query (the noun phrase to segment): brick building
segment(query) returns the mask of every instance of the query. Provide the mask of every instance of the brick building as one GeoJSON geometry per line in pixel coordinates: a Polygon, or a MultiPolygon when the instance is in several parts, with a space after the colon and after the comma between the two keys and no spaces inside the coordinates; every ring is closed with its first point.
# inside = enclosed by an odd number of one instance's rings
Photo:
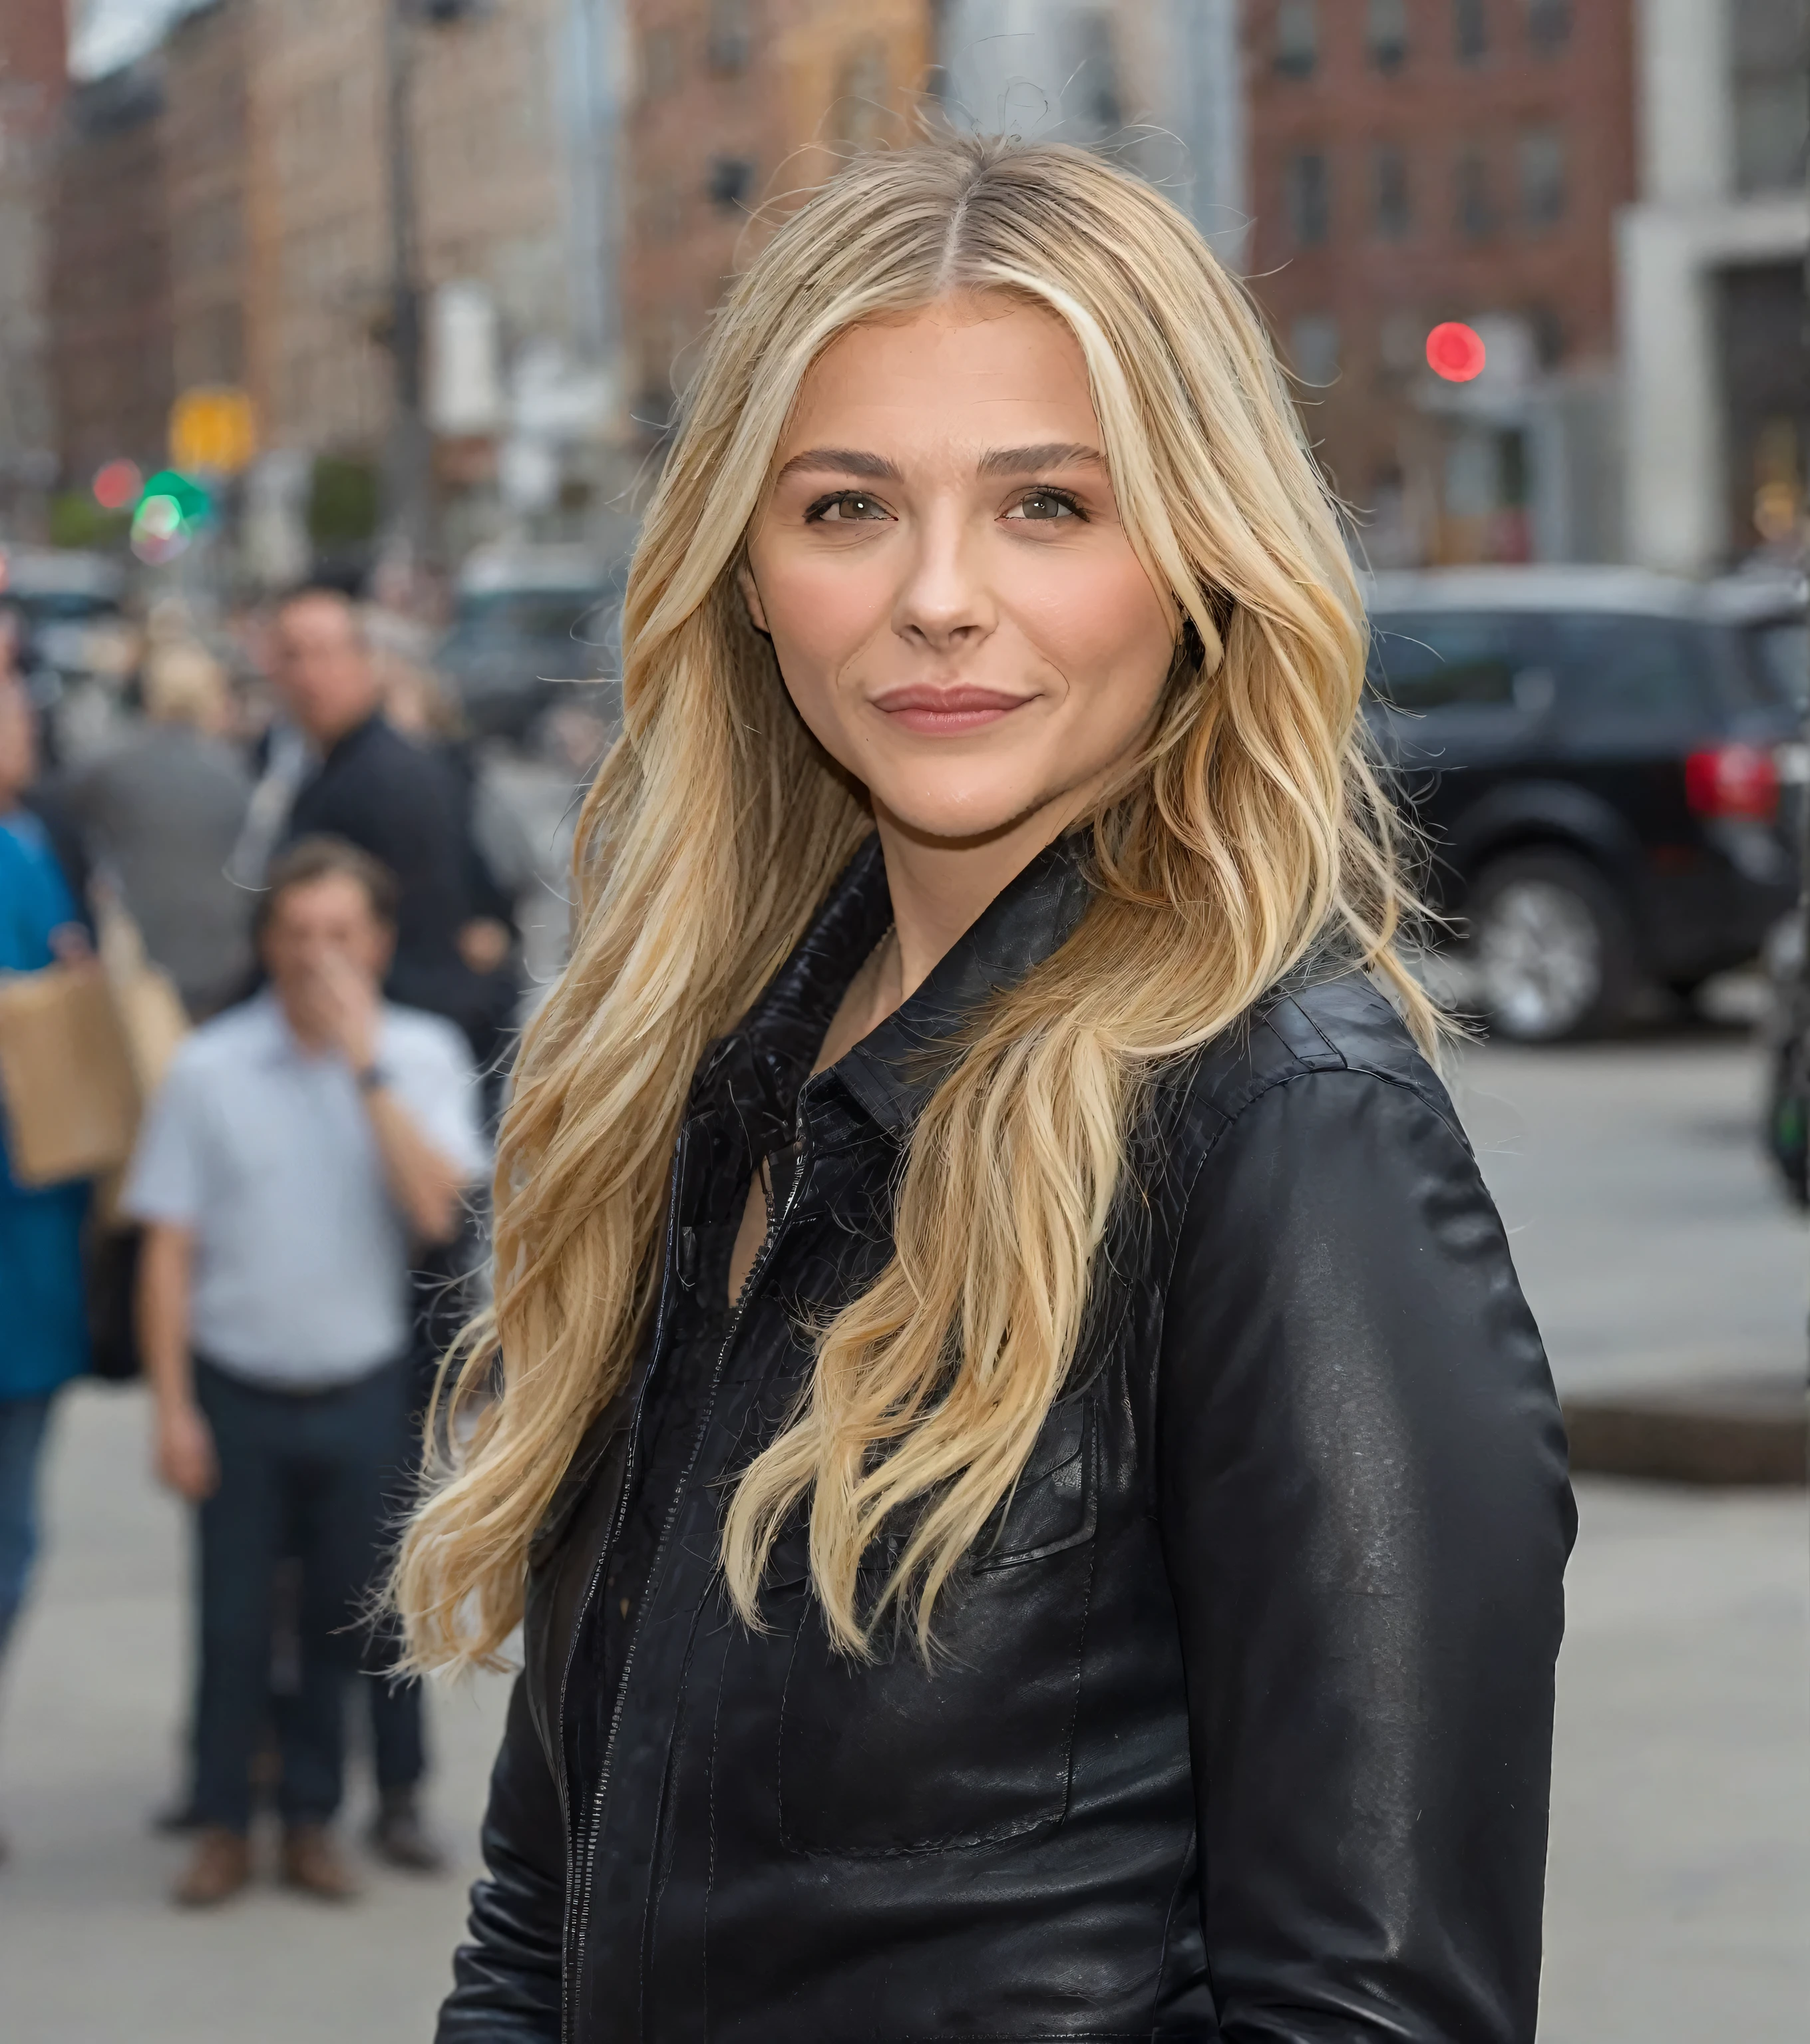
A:
{"type": "Polygon", "coordinates": [[[1364,544],[1376,563],[1616,555],[1620,513],[1616,498],[1616,215],[1635,193],[1631,0],[1252,0],[1244,18],[1252,232],[1247,259],[1252,285],[1303,385],[1304,417],[1343,494],[1363,513],[1364,544]],[[1486,339],[1490,363],[1473,384],[1443,384],[1425,366],[1424,337],[1437,322],[1469,322],[1486,339]]]}
{"type": "Polygon", "coordinates": [[[172,368],[178,390],[206,385],[240,385],[246,379],[247,203],[249,10],[241,0],[210,0],[178,21],[163,50],[164,159],[169,232],[172,368]]]}
{"type": "Polygon", "coordinates": [[[386,309],[386,173],[382,141],[384,56],[380,0],[313,0],[305,7],[276,0],[241,0],[249,10],[252,43],[248,66],[247,355],[251,386],[271,443],[317,451],[373,452],[380,448],[387,413],[388,367],[377,335],[386,309]]]}
{"type": "Polygon", "coordinates": [[[636,419],[646,428],[663,424],[713,308],[762,229],[756,213],[823,181],[842,150],[903,132],[927,81],[933,58],[932,0],[628,0],[633,63],[624,127],[626,182],[624,286],[628,370],[636,419]]]}
{"type": "Polygon", "coordinates": [[[67,25],[64,0],[10,0],[0,18],[0,536],[36,529],[44,492],[53,477],[55,434],[48,364],[48,252],[45,240],[52,143],[66,89],[67,25]]]}
{"type": "Polygon", "coordinates": [[[49,225],[52,372],[64,486],[81,489],[102,463],[122,455],[152,468],[163,461],[174,389],[161,63],[153,56],[79,87],[70,94],[59,145],[49,225]]]}
{"type": "MultiPolygon", "coordinates": [[[[601,361],[608,336],[599,211],[592,190],[608,167],[593,159],[596,0],[501,0],[469,18],[410,31],[416,268],[427,302],[430,421],[440,435],[440,493],[454,551],[517,515],[556,523],[565,511],[581,530],[613,423],[601,361]],[[529,484],[514,502],[503,474],[525,446],[529,484]],[[455,355],[459,368],[450,398],[442,371],[455,355]]],[[[250,378],[275,448],[380,463],[391,418],[390,159],[384,0],[238,0],[252,9],[248,198],[250,378]]]]}

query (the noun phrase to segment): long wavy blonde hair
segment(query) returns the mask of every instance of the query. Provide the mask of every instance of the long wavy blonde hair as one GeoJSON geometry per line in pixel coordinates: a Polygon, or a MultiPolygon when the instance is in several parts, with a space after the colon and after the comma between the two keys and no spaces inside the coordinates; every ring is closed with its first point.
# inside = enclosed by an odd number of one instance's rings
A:
{"type": "Polygon", "coordinates": [[[1178,658],[1148,743],[1092,818],[1093,900],[1066,944],[976,1018],[912,1135],[897,1197],[893,1257],[876,1281],[815,1333],[816,1367],[791,1422],[739,1477],[723,1527],[728,1593],[752,1624],[767,1554],[782,1522],[808,1501],[811,1577],[832,1638],[857,1655],[889,1608],[926,1630],[939,1593],[1019,1475],[1070,1364],[1142,1085],[1153,1070],[1212,1039],[1318,946],[1331,942],[1385,978],[1424,1038],[1435,1021],[1394,951],[1406,901],[1361,732],[1364,628],[1342,533],[1257,316],[1185,218],[1155,190],[1077,148],[952,138],[858,159],[784,224],[732,291],[713,330],[634,559],[624,617],[624,729],[581,813],[572,959],[524,1042],[495,1175],[495,1307],[468,1343],[452,1395],[459,1448],[408,1529],[394,1581],[417,1666],[496,1662],[521,1612],[528,1540],[586,1427],[624,1386],[655,1289],[670,1156],[701,1051],[751,1008],[872,825],[862,797],[791,710],[770,644],[751,626],[735,578],[800,381],[828,344],[855,322],[910,312],[954,291],[1015,294],[1064,321],[1083,352],[1120,515],[1148,574],[1174,600],[1178,658]],[[857,1596],[859,1559],[889,1520],[909,1534],[878,1601],[857,1596]]]}

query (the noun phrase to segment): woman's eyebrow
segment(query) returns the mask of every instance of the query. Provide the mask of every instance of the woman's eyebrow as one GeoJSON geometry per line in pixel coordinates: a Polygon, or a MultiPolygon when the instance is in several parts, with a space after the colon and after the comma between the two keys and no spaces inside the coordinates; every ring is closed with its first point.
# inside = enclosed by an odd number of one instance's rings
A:
{"type": "Polygon", "coordinates": [[[825,448],[807,450],[790,459],[777,473],[776,482],[797,473],[817,473],[850,475],[874,481],[903,481],[902,473],[894,463],[882,455],[860,450],[825,448]]]}
{"type": "Polygon", "coordinates": [[[1097,448],[1079,443],[1048,443],[1024,447],[990,449],[978,464],[978,474],[983,478],[1015,477],[1080,465],[1104,466],[1103,458],[1097,448]]]}

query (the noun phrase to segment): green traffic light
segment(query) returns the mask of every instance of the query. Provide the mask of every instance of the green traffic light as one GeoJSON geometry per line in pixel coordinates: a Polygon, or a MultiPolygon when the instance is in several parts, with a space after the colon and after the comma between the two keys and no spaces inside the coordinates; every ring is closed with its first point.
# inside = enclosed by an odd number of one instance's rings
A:
{"type": "Polygon", "coordinates": [[[176,505],[184,524],[198,525],[213,516],[214,501],[206,489],[190,478],[175,470],[165,470],[151,477],[144,486],[141,502],[156,498],[167,498],[176,505]]]}

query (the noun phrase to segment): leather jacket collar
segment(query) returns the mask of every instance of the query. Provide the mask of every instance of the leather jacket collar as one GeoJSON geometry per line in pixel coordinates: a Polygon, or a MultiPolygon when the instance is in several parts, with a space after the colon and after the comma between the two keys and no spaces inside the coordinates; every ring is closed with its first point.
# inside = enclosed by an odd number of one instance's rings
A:
{"type": "MultiPolygon", "coordinates": [[[[845,1056],[835,1070],[850,1092],[875,1121],[899,1137],[908,1132],[947,1070],[955,1040],[971,1016],[995,993],[1015,985],[1057,951],[1074,932],[1093,896],[1085,865],[1086,837],[1071,833],[1044,850],[997,896],[907,1001],[845,1056]]],[[[891,922],[891,906],[878,836],[867,840],[835,885],[815,923],[750,1016],[742,1033],[788,1097],[796,1097],[852,974],[882,938],[891,922]]]]}

